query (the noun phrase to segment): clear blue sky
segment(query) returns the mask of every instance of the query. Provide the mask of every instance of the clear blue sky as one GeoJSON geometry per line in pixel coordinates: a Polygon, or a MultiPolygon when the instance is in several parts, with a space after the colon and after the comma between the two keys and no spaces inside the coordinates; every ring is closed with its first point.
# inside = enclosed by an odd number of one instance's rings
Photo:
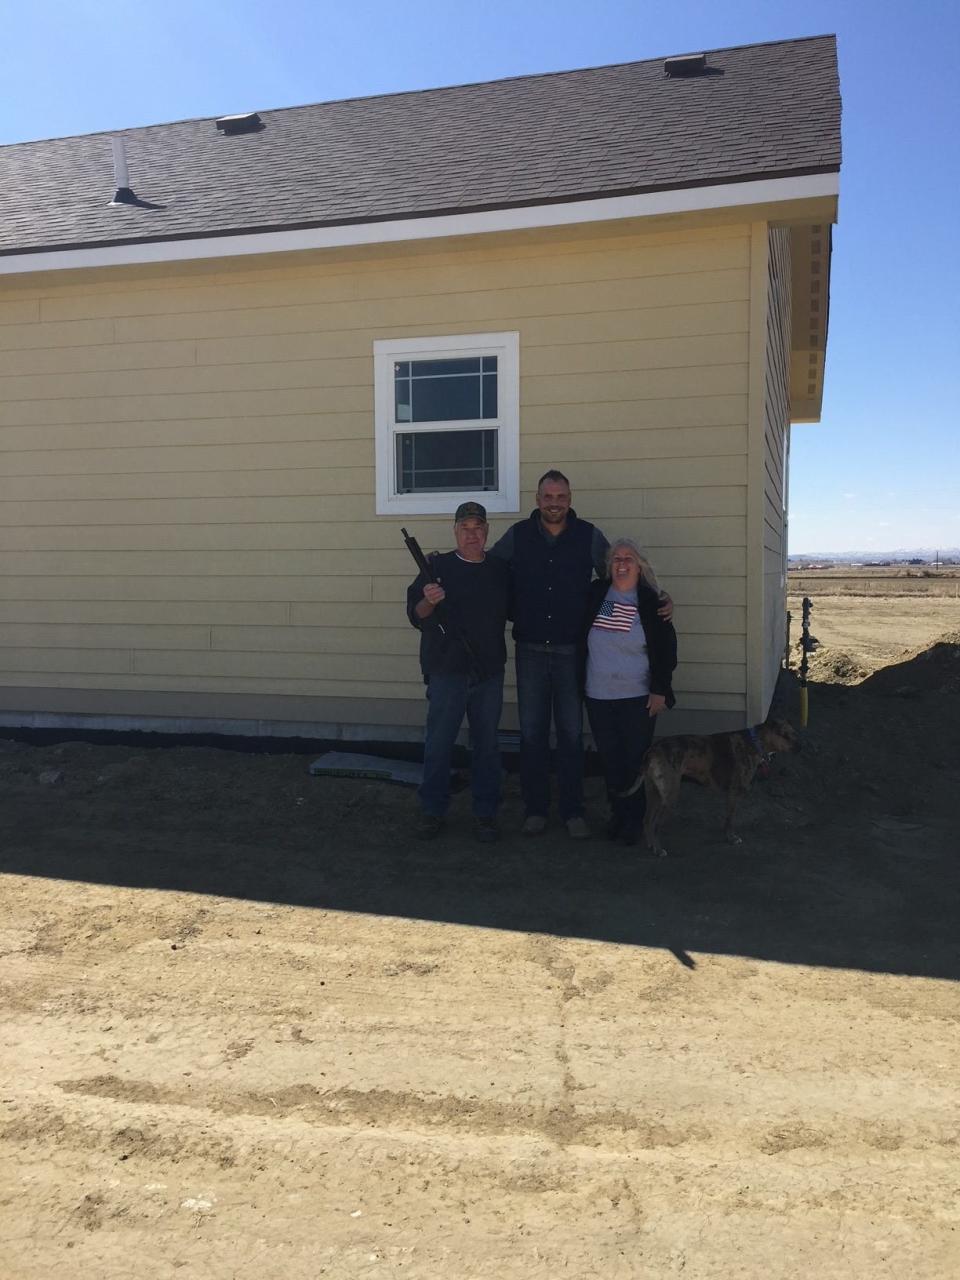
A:
{"type": "Polygon", "coordinates": [[[960,321],[960,80],[956,68],[960,13],[956,0],[813,0],[802,6],[779,0],[639,0],[486,0],[485,4],[324,0],[168,0],[156,6],[118,0],[55,0],[46,4],[7,6],[0,55],[0,143],[67,135],[195,117],[617,62],[782,38],[837,32],[844,106],[840,222],[835,232],[826,392],[822,422],[794,429],[791,483],[791,552],[960,546],[960,321]]]}

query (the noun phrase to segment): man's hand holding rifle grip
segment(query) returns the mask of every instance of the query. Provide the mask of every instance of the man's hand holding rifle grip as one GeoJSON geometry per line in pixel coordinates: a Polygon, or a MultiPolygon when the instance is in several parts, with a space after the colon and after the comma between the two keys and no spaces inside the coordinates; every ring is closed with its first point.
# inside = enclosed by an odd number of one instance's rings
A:
{"type": "Polygon", "coordinates": [[[445,592],[439,582],[427,582],[423,590],[423,598],[419,601],[414,610],[418,617],[425,618],[431,615],[436,607],[445,599],[445,592]]]}
{"type": "Polygon", "coordinates": [[[404,527],[400,529],[405,543],[420,571],[427,579],[423,592],[423,597],[414,608],[414,613],[422,620],[430,616],[436,608],[445,598],[445,591],[436,579],[433,569],[415,537],[411,536],[404,527]]]}

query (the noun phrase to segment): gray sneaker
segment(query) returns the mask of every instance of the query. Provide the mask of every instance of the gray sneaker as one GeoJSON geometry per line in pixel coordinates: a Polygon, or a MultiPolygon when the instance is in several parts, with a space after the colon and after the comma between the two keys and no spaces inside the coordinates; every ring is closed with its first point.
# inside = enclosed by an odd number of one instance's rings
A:
{"type": "Polygon", "coordinates": [[[574,839],[588,839],[591,835],[590,829],[582,816],[576,816],[566,820],[565,825],[569,836],[574,839]]]}
{"type": "Polygon", "coordinates": [[[521,829],[523,836],[537,836],[542,834],[546,831],[547,825],[547,820],[545,816],[537,814],[530,814],[526,818],[521,829]]]}

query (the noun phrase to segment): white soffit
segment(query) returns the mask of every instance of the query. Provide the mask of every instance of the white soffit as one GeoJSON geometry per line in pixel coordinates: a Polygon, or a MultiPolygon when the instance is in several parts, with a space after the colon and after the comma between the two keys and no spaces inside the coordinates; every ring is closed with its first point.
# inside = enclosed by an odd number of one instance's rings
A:
{"type": "Polygon", "coordinates": [[[839,190],[838,173],[752,181],[563,203],[513,207],[490,211],[268,232],[33,252],[0,256],[0,274],[10,274],[229,257],[430,239],[672,214],[836,196],[839,190]]]}

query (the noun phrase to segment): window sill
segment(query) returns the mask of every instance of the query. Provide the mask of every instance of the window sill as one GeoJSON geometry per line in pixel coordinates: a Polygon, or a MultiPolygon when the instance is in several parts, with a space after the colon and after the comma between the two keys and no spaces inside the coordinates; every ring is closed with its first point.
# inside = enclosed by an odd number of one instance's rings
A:
{"type": "Polygon", "coordinates": [[[452,518],[454,511],[462,502],[475,501],[483,505],[489,514],[519,513],[519,495],[511,496],[503,493],[459,491],[447,494],[404,494],[377,500],[376,515],[427,515],[448,514],[452,518]]]}

